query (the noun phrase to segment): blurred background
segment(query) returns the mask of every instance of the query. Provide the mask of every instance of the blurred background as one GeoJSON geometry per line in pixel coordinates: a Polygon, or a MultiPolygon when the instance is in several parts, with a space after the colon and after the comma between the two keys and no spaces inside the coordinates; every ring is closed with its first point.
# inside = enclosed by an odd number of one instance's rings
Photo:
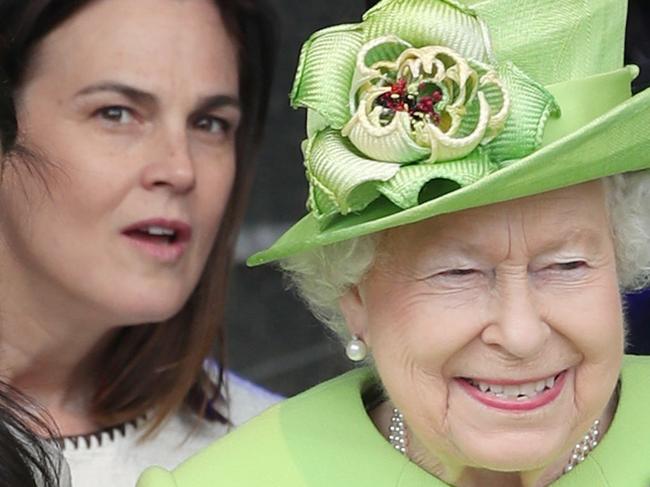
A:
{"type": "MultiPolygon", "coordinates": [[[[280,234],[305,213],[306,189],[300,146],[304,133],[304,111],[294,111],[289,107],[288,98],[301,45],[316,30],[334,24],[358,21],[366,7],[365,0],[270,0],[277,12],[277,29],[280,36],[278,63],[265,140],[257,161],[257,173],[249,208],[237,250],[237,261],[232,274],[229,306],[227,316],[229,366],[241,375],[282,395],[289,396],[351,368],[338,341],[317,322],[288,288],[280,273],[270,265],[251,269],[245,266],[244,259],[254,252],[270,245],[280,234]]],[[[650,84],[650,29],[650,1],[632,0],[629,5],[626,62],[640,65],[642,72],[635,85],[637,91],[650,84]]],[[[640,354],[650,354],[650,329],[646,326],[650,312],[650,293],[643,293],[626,297],[627,313],[630,329],[628,352],[640,354]]]]}

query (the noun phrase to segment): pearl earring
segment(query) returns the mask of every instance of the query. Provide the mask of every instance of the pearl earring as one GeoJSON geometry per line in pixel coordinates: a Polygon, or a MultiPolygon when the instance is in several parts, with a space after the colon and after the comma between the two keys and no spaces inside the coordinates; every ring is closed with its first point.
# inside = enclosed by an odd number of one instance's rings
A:
{"type": "Polygon", "coordinates": [[[367,355],[367,347],[363,340],[358,337],[357,335],[353,335],[346,345],[346,349],[345,349],[347,357],[352,361],[357,362],[361,361],[365,359],[367,355]]]}

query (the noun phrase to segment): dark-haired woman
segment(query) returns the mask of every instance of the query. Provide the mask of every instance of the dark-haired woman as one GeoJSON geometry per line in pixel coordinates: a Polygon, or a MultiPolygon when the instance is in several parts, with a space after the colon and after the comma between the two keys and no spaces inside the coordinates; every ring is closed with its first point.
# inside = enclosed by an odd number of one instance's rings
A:
{"type": "Polygon", "coordinates": [[[40,411],[21,394],[3,382],[0,382],[0,459],[0,485],[4,486],[37,487],[70,487],[70,481],[69,470],[55,443],[48,442],[43,438],[53,435],[52,428],[46,420],[47,416],[44,412],[40,411]]]}
{"type": "Polygon", "coordinates": [[[217,366],[204,367],[216,339],[219,343],[228,267],[250,175],[251,150],[260,133],[271,69],[272,38],[266,12],[253,0],[90,0],[84,1],[0,0],[0,164],[0,368],[12,385],[47,408],[64,437],[64,453],[70,465],[74,486],[132,486],[143,467],[154,461],[173,466],[206,443],[273,403],[275,397],[225,376],[217,366]]]}

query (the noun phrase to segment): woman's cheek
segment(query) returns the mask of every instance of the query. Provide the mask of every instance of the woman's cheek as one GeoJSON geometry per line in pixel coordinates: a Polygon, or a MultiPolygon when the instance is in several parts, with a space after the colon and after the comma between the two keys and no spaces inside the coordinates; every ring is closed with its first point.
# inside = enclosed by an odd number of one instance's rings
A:
{"type": "Polygon", "coordinates": [[[614,354],[622,353],[624,334],[624,327],[620,294],[615,278],[607,279],[605,275],[601,280],[560,292],[556,290],[546,293],[542,302],[544,318],[551,327],[558,333],[565,336],[573,344],[574,348],[589,360],[601,361],[614,354]]]}
{"type": "MultiPolygon", "coordinates": [[[[379,346],[393,352],[395,360],[411,363],[413,367],[419,369],[426,374],[440,375],[447,361],[479,336],[486,317],[485,309],[487,305],[485,297],[473,292],[471,297],[459,295],[443,295],[419,294],[406,300],[404,304],[394,306],[390,319],[384,321],[385,326],[390,327],[386,332],[375,336],[374,342],[379,346]]],[[[385,312],[380,314],[388,316],[385,312]]]]}

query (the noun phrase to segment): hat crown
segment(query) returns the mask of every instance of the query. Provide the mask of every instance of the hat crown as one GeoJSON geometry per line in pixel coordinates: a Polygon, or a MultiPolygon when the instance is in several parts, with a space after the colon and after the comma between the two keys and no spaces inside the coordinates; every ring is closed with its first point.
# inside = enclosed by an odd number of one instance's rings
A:
{"type": "Polygon", "coordinates": [[[462,2],[475,11],[488,27],[495,55],[499,61],[511,61],[540,83],[546,85],[574,79],[579,79],[618,69],[623,65],[625,30],[628,0],[466,0],[462,2]]]}
{"type": "MultiPolygon", "coordinates": [[[[293,105],[309,109],[305,164],[310,185],[310,214],[289,230],[272,247],[249,258],[249,265],[258,265],[319,247],[427,219],[438,215],[533,195],[615,174],[650,168],[650,89],[630,99],[630,83],[637,70],[622,69],[627,0],[382,0],[365,14],[362,23],[338,26],[315,33],[303,47],[291,97],[293,105]],[[475,131],[478,123],[447,123],[436,131],[436,118],[425,119],[431,136],[430,152],[418,161],[386,161],[384,157],[390,151],[411,156],[410,131],[391,131],[371,125],[394,112],[410,116],[413,106],[428,96],[441,112],[466,117],[482,112],[484,121],[501,114],[490,105],[508,106],[507,119],[495,138],[483,139],[470,154],[440,154],[440,149],[456,149],[459,141],[466,144],[465,127],[475,131]],[[431,84],[451,95],[462,94],[465,105],[449,102],[443,106],[441,98],[423,91],[431,84]],[[380,101],[377,107],[367,104],[380,115],[371,120],[360,110],[357,96],[380,101]],[[364,141],[368,140],[380,147],[379,160],[358,147],[376,149],[364,141]],[[410,91],[404,91],[404,79],[419,77],[410,91]],[[465,97],[470,78],[475,96],[465,97]],[[353,146],[352,129],[365,128],[354,136],[359,143],[353,146]],[[431,53],[446,51],[440,59],[431,53]],[[409,65],[412,57],[420,60],[409,65]],[[495,86],[507,88],[497,92],[495,86]]],[[[420,123],[426,109],[412,115],[420,123]]]]}

